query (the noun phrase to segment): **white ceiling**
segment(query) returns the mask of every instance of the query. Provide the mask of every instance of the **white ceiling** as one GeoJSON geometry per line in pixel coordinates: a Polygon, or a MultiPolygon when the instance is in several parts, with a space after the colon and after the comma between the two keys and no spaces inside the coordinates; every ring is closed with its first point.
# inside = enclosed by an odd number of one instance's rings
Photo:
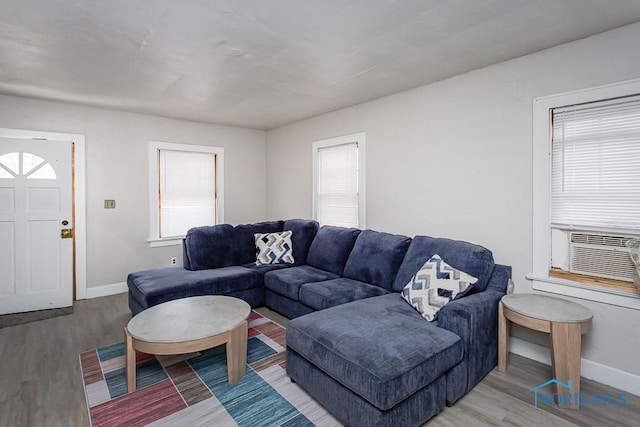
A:
{"type": "Polygon", "coordinates": [[[426,84],[611,29],[640,21],[640,0],[225,0],[4,0],[0,2],[0,93],[195,120],[266,129],[426,84]]]}

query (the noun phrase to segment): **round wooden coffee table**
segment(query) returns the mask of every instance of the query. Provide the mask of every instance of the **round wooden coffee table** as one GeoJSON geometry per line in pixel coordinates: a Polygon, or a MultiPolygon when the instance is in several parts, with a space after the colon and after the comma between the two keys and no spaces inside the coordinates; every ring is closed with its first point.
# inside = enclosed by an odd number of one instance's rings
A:
{"type": "Polygon", "coordinates": [[[128,393],[136,390],[136,351],[157,355],[171,355],[195,352],[221,345],[226,343],[226,350],[228,370],[228,380],[230,384],[235,384],[243,377],[246,371],[247,341],[247,320],[251,310],[249,304],[238,298],[223,296],[196,296],[171,301],[151,307],[133,317],[125,328],[127,379],[128,393]]]}
{"type": "MultiPolygon", "coordinates": [[[[592,312],[582,305],[562,299],[543,295],[522,293],[503,296],[499,305],[499,371],[505,372],[508,364],[509,321],[534,330],[549,333],[552,367],[557,393],[568,392],[574,395],[580,394],[581,348],[581,336],[590,330],[593,316],[592,312]],[[560,383],[571,385],[569,390],[565,389],[560,383]]],[[[574,409],[579,408],[579,399],[575,399],[571,403],[563,401],[557,406],[574,409]]]]}

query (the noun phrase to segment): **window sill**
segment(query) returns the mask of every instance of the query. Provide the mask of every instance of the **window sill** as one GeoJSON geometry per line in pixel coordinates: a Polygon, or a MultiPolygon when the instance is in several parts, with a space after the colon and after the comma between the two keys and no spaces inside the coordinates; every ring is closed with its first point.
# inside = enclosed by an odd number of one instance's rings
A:
{"type": "Polygon", "coordinates": [[[150,239],[146,241],[149,243],[150,248],[161,247],[181,245],[182,243],[183,237],[174,237],[176,238],[158,239],[150,239]]]}
{"type": "Polygon", "coordinates": [[[527,279],[532,281],[532,287],[534,290],[578,298],[591,301],[617,306],[628,308],[636,310],[640,310],[640,292],[629,292],[611,288],[594,285],[552,277],[531,274],[526,275],[527,279]]]}
{"type": "Polygon", "coordinates": [[[638,288],[631,282],[585,275],[582,274],[572,273],[558,269],[553,268],[549,270],[549,277],[559,279],[581,283],[585,285],[592,286],[598,290],[604,290],[600,288],[617,290],[625,294],[640,295],[638,292],[638,288]]]}

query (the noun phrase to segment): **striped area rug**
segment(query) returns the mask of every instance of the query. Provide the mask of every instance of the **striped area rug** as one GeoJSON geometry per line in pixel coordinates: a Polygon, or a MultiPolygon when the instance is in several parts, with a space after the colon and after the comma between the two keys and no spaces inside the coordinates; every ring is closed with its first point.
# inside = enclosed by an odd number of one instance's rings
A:
{"type": "Polygon", "coordinates": [[[287,377],[285,370],[285,329],[257,313],[253,312],[250,317],[246,375],[234,387],[227,383],[226,355],[224,346],[202,352],[175,356],[155,356],[137,353],[137,390],[130,394],[126,393],[125,343],[119,343],[81,353],[80,360],[89,415],[93,427],[140,426],[244,426],[248,427],[271,426],[295,427],[302,426],[340,426],[339,422],[287,377]]]}

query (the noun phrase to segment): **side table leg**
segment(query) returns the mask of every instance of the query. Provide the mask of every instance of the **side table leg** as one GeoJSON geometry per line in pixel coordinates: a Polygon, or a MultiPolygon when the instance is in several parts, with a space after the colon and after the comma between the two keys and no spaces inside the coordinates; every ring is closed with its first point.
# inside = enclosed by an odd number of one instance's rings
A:
{"type": "Polygon", "coordinates": [[[499,304],[498,325],[498,367],[500,372],[506,372],[508,364],[509,355],[509,351],[508,347],[509,343],[509,320],[505,317],[503,304],[500,300],[499,304]]]}
{"type": "Polygon", "coordinates": [[[126,369],[127,377],[127,388],[128,394],[136,390],[136,353],[133,347],[133,339],[125,326],[126,369]]]}
{"type": "Polygon", "coordinates": [[[550,336],[552,356],[552,367],[555,379],[560,382],[565,384],[571,380],[570,390],[556,383],[556,390],[558,397],[558,406],[571,409],[579,409],[581,358],[581,323],[561,323],[551,322],[551,336],[550,336]]]}
{"type": "Polygon", "coordinates": [[[248,325],[247,321],[242,321],[237,327],[230,331],[229,335],[229,339],[226,344],[228,375],[229,384],[235,384],[245,375],[246,371],[248,325]]]}

